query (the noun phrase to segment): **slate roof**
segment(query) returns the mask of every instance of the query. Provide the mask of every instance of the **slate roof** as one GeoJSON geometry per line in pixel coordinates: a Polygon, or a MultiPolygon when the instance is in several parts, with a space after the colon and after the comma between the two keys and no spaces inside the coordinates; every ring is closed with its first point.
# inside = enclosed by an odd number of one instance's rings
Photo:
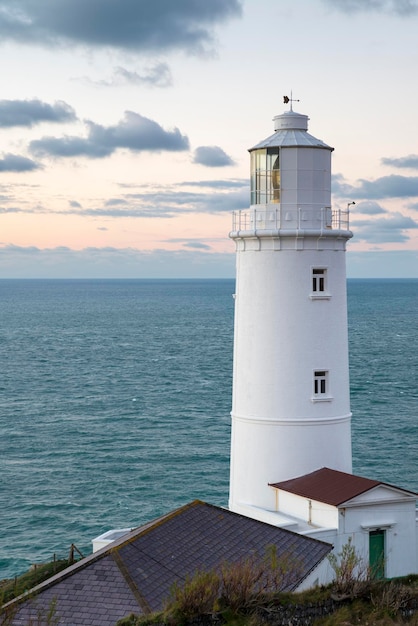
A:
{"type": "Polygon", "coordinates": [[[322,141],[309,134],[306,130],[298,129],[280,129],[272,135],[257,144],[249,150],[251,152],[257,149],[271,147],[292,147],[297,146],[323,148],[333,150],[332,148],[322,141]]]}
{"type": "Polygon", "coordinates": [[[323,468],[306,475],[278,483],[271,483],[271,486],[300,496],[335,506],[339,506],[344,503],[362,494],[379,485],[384,485],[393,489],[414,496],[418,495],[406,490],[378,481],[326,468],[323,468]]]}
{"type": "Polygon", "coordinates": [[[215,568],[225,561],[236,561],[249,555],[264,557],[269,546],[277,546],[277,557],[290,555],[298,563],[297,577],[288,582],[286,589],[295,589],[332,548],[329,544],[254,520],[197,500],[165,516],[132,531],[110,545],[89,556],[43,583],[30,592],[31,597],[23,596],[6,606],[12,613],[11,626],[24,625],[46,613],[53,602],[60,626],[114,626],[118,620],[131,613],[142,614],[161,609],[175,581],[181,583],[198,570],[207,570],[215,568]]]}

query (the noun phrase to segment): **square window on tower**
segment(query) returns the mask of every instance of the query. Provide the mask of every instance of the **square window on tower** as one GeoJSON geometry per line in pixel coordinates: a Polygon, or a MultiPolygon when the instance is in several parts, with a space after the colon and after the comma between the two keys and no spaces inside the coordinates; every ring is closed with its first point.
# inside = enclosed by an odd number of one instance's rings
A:
{"type": "Polygon", "coordinates": [[[329,372],[326,370],[315,370],[313,378],[313,394],[312,401],[330,401],[332,398],[329,392],[329,372]]]}
{"type": "Polygon", "coordinates": [[[321,267],[313,267],[311,277],[311,293],[310,297],[313,299],[330,299],[330,294],[328,290],[328,281],[327,268],[321,267]]]}
{"type": "Polygon", "coordinates": [[[314,395],[325,395],[327,390],[327,371],[315,371],[314,376],[314,395]]]}

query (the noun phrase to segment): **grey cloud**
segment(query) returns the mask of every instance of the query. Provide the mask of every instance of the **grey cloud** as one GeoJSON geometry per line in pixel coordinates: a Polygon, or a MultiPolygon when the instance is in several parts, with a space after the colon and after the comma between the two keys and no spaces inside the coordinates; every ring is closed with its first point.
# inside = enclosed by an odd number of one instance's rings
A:
{"type": "Polygon", "coordinates": [[[55,0],[3,0],[0,16],[0,34],[4,40],[13,40],[22,43],[37,43],[41,45],[79,44],[96,47],[110,47],[128,50],[144,51],[169,50],[203,51],[212,48],[214,39],[213,31],[216,25],[232,18],[239,17],[242,11],[241,0],[212,0],[208,3],[197,0],[155,0],[122,0],[55,0]]]}
{"type": "Polygon", "coordinates": [[[143,72],[130,71],[125,68],[120,66],[114,68],[113,75],[110,80],[94,81],[89,81],[99,85],[111,87],[115,86],[119,86],[123,84],[146,85],[156,87],[164,88],[172,85],[172,77],[170,67],[165,63],[158,63],[151,67],[145,68],[143,72]]]}
{"type": "Polygon", "coordinates": [[[41,156],[65,157],[84,156],[91,158],[101,158],[109,156],[119,148],[125,148],[134,151],[179,151],[188,150],[189,144],[187,136],[182,135],[177,128],[167,132],[156,122],[131,111],[126,111],[123,119],[115,126],[105,127],[90,121],[86,122],[88,130],[88,134],[86,138],[71,136],[66,136],[58,138],[48,136],[31,142],[29,148],[33,154],[41,156]]]}
{"type": "Polygon", "coordinates": [[[414,211],[418,211],[418,202],[416,203],[414,203],[408,204],[408,208],[414,210],[414,211]]]}
{"type": "Polygon", "coordinates": [[[410,16],[418,13],[418,7],[417,0],[322,0],[334,9],[339,10],[345,13],[372,12],[385,12],[402,16],[410,16]]]}
{"type": "Polygon", "coordinates": [[[381,161],[382,164],[399,168],[418,169],[418,155],[411,154],[405,157],[395,158],[382,158],[381,161]]]}
{"type": "Polygon", "coordinates": [[[356,204],[355,209],[351,208],[351,212],[357,214],[374,215],[387,213],[387,210],[382,207],[377,202],[371,201],[364,201],[356,204]]]}
{"type": "Polygon", "coordinates": [[[207,240],[201,239],[187,239],[187,240],[180,238],[172,238],[164,241],[167,243],[180,243],[186,248],[206,250],[210,250],[211,246],[207,243],[204,242],[207,240]]]}
{"type": "Polygon", "coordinates": [[[366,241],[370,243],[383,243],[404,242],[409,239],[408,230],[418,228],[418,223],[414,221],[411,217],[403,215],[399,213],[394,213],[389,216],[375,219],[359,221],[352,221],[349,227],[353,230],[356,241],[366,241]]]}
{"type": "Polygon", "coordinates": [[[0,172],[24,172],[33,171],[41,168],[40,164],[28,158],[21,156],[8,153],[9,154],[4,154],[3,158],[0,158],[0,172]]]}
{"type": "MultiPolygon", "coordinates": [[[[0,208],[0,213],[13,213],[32,214],[30,215],[37,214],[63,214],[59,211],[51,211],[45,208],[41,205],[36,206],[27,208],[23,206],[14,206],[4,207],[0,208]]],[[[71,211],[68,213],[72,213],[75,211],[71,211]]]]}
{"type": "Polygon", "coordinates": [[[65,158],[79,156],[83,156],[91,158],[102,158],[111,155],[114,150],[110,149],[109,146],[96,145],[91,142],[89,138],[83,138],[71,136],[65,136],[61,138],[57,138],[49,136],[46,136],[41,139],[31,141],[29,145],[29,150],[35,155],[40,157],[47,156],[65,158]]]}
{"type": "Polygon", "coordinates": [[[0,214],[11,214],[24,213],[28,213],[28,211],[19,207],[0,207],[0,214]]]}
{"type": "Polygon", "coordinates": [[[3,209],[3,212],[19,212],[29,214],[44,214],[75,215],[83,217],[104,218],[173,218],[177,215],[196,213],[207,214],[230,213],[234,210],[248,208],[248,191],[238,190],[212,194],[171,190],[159,190],[140,193],[130,193],[121,198],[112,198],[105,200],[101,206],[83,208],[78,202],[68,200],[68,208],[56,210],[41,206],[13,209],[3,209]]]}
{"type": "Polygon", "coordinates": [[[247,190],[242,190],[211,194],[185,191],[167,190],[161,190],[127,194],[122,198],[107,199],[102,206],[80,210],[67,210],[66,213],[101,218],[157,218],[164,219],[173,218],[177,215],[192,213],[212,214],[221,213],[230,213],[234,210],[243,209],[248,207],[249,194],[247,190]]]}
{"type": "Polygon", "coordinates": [[[333,177],[333,184],[332,182],[333,191],[336,195],[352,199],[363,198],[373,199],[390,198],[413,197],[418,196],[418,177],[407,177],[399,175],[388,175],[371,181],[360,179],[356,186],[351,185],[346,183],[342,177],[333,177]]]}
{"type": "Polygon", "coordinates": [[[223,180],[212,180],[204,181],[206,180],[196,181],[185,181],[177,184],[179,186],[216,188],[218,189],[247,188],[249,194],[249,186],[248,179],[228,179],[223,180]]]}
{"type": "Polygon", "coordinates": [[[30,100],[0,100],[0,127],[15,127],[20,126],[27,127],[31,127],[42,122],[67,122],[77,120],[74,109],[69,105],[61,101],[56,101],[53,105],[43,102],[38,99],[30,100]]]}
{"type": "Polygon", "coordinates": [[[234,165],[234,162],[229,155],[226,154],[220,147],[216,146],[201,146],[195,149],[194,155],[193,162],[197,164],[203,165],[209,167],[222,167],[227,166],[234,165]]]}
{"type": "Polygon", "coordinates": [[[127,194],[127,198],[141,202],[141,211],[149,211],[149,215],[153,217],[164,217],[187,213],[207,213],[211,214],[229,212],[236,210],[248,208],[249,202],[249,193],[246,191],[239,190],[229,192],[208,194],[187,192],[169,191],[129,194],[127,194]]]}
{"type": "Polygon", "coordinates": [[[117,206],[124,205],[128,204],[126,200],[122,198],[113,198],[106,201],[105,204],[106,207],[117,206]]]}
{"type": "Polygon", "coordinates": [[[204,243],[200,241],[197,241],[193,240],[195,241],[190,241],[184,242],[183,246],[186,248],[198,249],[203,250],[210,250],[211,248],[209,245],[204,243]]]}

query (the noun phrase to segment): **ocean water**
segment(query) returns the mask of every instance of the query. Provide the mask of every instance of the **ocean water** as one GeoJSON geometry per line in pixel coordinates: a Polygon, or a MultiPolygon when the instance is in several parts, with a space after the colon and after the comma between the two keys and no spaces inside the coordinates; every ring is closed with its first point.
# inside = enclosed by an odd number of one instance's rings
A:
{"type": "MultiPolygon", "coordinates": [[[[66,556],[72,543],[85,554],[91,552],[91,539],[111,528],[136,526],[197,498],[226,506],[228,497],[233,331],[233,280],[64,280],[0,280],[0,579],[22,573],[31,563],[66,556]]],[[[418,492],[418,280],[352,280],[348,282],[350,369],[353,419],[353,471],[418,492]]]]}

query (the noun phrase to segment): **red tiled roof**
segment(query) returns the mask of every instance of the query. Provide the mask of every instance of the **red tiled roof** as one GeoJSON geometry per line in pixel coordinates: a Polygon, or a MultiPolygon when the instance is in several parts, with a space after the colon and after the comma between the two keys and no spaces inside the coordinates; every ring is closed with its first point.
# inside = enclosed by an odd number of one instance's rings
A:
{"type": "Polygon", "coordinates": [[[271,483],[270,485],[276,488],[304,497],[335,506],[338,506],[347,501],[379,485],[385,485],[405,492],[411,495],[416,495],[411,492],[374,480],[326,468],[322,468],[309,474],[300,477],[277,483],[271,483]]]}

